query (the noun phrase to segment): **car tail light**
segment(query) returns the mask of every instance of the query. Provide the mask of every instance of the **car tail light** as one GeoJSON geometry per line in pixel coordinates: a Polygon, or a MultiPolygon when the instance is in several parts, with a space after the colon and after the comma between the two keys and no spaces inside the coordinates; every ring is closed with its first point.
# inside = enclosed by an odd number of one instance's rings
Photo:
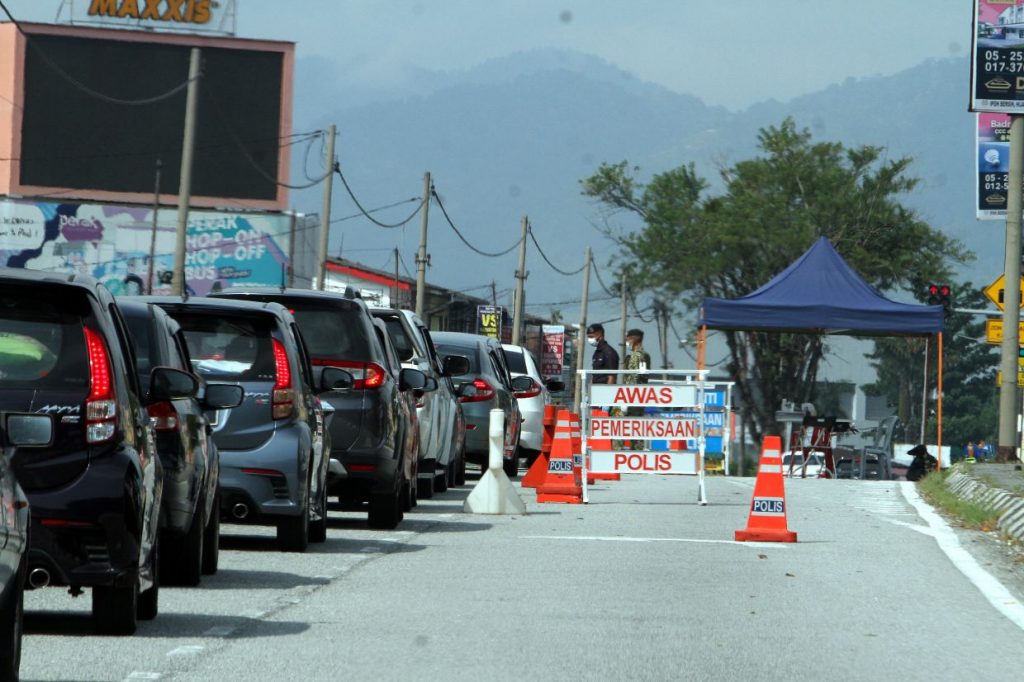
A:
{"type": "Polygon", "coordinates": [[[150,417],[153,421],[154,427],[158,432],[176,431],[178,427],[178,422],[177,415],[171,403],[166,401],[152,404],[148,406],[147,410],[150,417]]]}
{"type": "Polygon", "coordinates": [[[277,339],[272,339],[276,373],[276,378],[272,393],[272,419],[285,419],[291,417],[294,412],[295,398],[295,392],[292,385],[291,371],[286,351],[282,342],[277,339]]]}
{"type": "Polygon", "coordinates": [[[460,396],[459,400],[464,403],[481,402],[491,400],[495,395],[494,387],[485,379],[479,377],[473,380],[472,385],[475,389],[475,393],[467,396],[460,396]]]}
{"type": "Polygon", "coordinates": [[[350,472],[361,473],[371,473],[375,470],[376,466],[373,464],[349,464],[345,466],[350,472]]]}
{"type": "Polygon", "coordinates": [[[345,369],[353,375],[353,389],[358,390],[378,388],[384,385],[387,379],[387,374],[383,367],[373,362],[366,362],[346,360],[326,359],[315,359],[311,359],[311,364],[317,366],[331,366],[345,369]]]}
{"type": "Polygon", "coordinates": [[[541,394],[542,388],[536,381],[531,378],[531,387],[527,390],[515,392],[514,394],[516,398],[531,398],[539,396],[541,394]]]}
{"type": "Polygon", "coordinates": [[[88,327],[83,327],[89,361],[90,381],[90,392],[86,401],[86,439],[88,443],[101,443],[109,440],[114,436],[117,413],[110,359],[105,343],[100,335],[94,330],[88,327]]]}

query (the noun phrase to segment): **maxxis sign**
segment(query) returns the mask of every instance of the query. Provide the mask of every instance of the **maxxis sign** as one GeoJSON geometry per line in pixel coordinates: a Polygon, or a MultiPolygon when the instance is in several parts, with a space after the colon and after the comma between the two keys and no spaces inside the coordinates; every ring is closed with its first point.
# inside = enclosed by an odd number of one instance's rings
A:
{"type": "Polygon", "coordinates": [[[213,0],[91,0],[87,13],[91,17],[98,17],[150,22],[161,24],[183,24],[204,25],[210,22],[214,9],[219,5],[213,0]]]}
{"type": "Polygon", "coordinates": [[[970,107],[971,111],[982,111],[1012,114],[1024,114],[1024,5],[1018,4],[1017,0],[975,0],[972,39],[972,58],[970,107]]]}

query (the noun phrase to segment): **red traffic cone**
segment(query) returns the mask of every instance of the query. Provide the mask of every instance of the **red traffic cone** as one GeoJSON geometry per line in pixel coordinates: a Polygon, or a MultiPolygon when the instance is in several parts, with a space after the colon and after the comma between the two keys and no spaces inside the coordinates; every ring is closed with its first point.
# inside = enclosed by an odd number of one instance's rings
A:
{"type": "Polygon", "coordinates": [[[582,489],[579,469],[574,466],[574,450],[579,450],[574,445],[572,434],[574,430],[578,434],[578,424],[574,427],[570,421],[571,415],[567,410],[560,410],[558,414],[549,462],[544,481],[537,488],[537,503],[556,502],[574,504],[582,504],[582,489]]]}
{"type": "Polygon", "coordinates": [[[735,541],[788,542],[797,542],[797,536],[795,532],[788,530],[781,451],[781,438],[777,436],[765,436],[746,530],[735,530],[735,541]]]}
{"type": "Polygon", "coordinates": [[[543,433],[542,448],[540,453],[521,480],[521,486],[525,488],[535,488],[545,480],[549,463],[549,455],[552,445],[556,420],[557,407],[553,405],[546,405],[543,420],[543,433]]]}
{"type": "MultiPolygon", "coordinates": [[[[596,480],[604,480],[617,481],[621,480],[621,475],[616,472],[609,472],[603,473],[590,471],[590,460],[588,454],[588,484],[596,480]]],[[[613,447],[611,439],[588,438],[588,445],[591,451],[612,451],[613,447]]],[[[601,417],[608,417],[609,413],[603,410],[592,409],[592,416],[601,417]]]]}

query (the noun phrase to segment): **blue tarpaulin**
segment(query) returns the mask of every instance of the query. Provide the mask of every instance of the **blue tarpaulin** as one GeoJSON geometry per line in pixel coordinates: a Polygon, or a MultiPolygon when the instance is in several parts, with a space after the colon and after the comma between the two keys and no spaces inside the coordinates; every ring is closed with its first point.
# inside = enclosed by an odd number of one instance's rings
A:
{"type": "Polygon", "coordinates": [[[808,251],[768,282],[750,294],[734,299],[705,298],[701,307],[700,324],[712,329],[758,330],[860,335],[927,335],[943,331],[943,306],[899,303],[888,299],[863,280],[836,251],[826,237],[821,237],[808,251]]]}

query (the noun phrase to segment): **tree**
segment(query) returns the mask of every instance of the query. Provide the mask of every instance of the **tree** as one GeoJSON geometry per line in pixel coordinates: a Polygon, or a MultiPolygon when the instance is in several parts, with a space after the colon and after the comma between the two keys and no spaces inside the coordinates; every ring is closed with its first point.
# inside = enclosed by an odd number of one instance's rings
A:
{"type": "MultiPolygon", "coordinates": [[[[961,244],[937,231],[900,203],[899,196],[912,191],[918,180],[907,175],[910,158],[888,159],[883,148],[872,146],[848,148],[837,142],[813,142],[809,130],[798,130],[792,118],[759,131],[759,155],[722,170],[725,192],[714,197],[691,163],[654,175],[646,185],[636,178],[640,170],[626,163],[604,164],[593,175],[581,181],[582,191],[605,209],[606,233],[622,246],[621,259],[632,266],[637,290],[641,288],[690,310],[705,296],[732,298],[749,293],[788,265],[823,234],[861,275],[879,290],[919,290],[925,281],[948,278],[951,263],[972,257],[961,244]],[[640,229],[625,230],[612,222],[620,212],[639,219],[640,229]]],[[[784,398],[799,403],[812,400],[820,363],[827,349],[822,335],[726,331],[725,338],[730,354],[729,371],[734,377],[752,437],[759,441],[765,432],[780,432],[774,416],[784,398]]]]}

